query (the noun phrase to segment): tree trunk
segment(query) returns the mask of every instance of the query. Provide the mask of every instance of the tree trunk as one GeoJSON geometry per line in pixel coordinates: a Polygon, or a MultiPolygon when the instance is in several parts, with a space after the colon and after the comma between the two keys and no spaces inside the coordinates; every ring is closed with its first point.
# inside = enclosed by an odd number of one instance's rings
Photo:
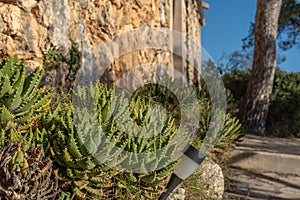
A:
{"type": "Polygon", "coordinates": [[[278,25],[278,21],[282,0],[257,0],[257,6],[255,24],[255,41],[254,54],[253,67],[246,94],[243,116],[244,125],[247,130],[262,132],[264,132],[266,128],[266,122],[269,108],[270,96],[272,91],[276,65],[276,41],[278,25]]]}

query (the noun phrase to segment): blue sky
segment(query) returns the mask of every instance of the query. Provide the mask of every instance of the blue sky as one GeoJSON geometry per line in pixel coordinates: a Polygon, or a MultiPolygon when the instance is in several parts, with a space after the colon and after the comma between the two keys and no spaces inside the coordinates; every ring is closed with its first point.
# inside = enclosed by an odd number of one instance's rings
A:
{"type": "MultiPolygon", "coordinates": [[[[225,52],[227,54],[237,50],[241,49],[242,43],[242,39],[247,35],[249,28],[250,22],[255,20],[256,0],[206,0],[205,2],[209,3],[210,9],[205,11],[205,17],[206,25],[202,29],[202,45],[207,51],[216,62],[225,52]]],[[[287,59],[285,62],[280,65],[280,68],[287,71],[300,71],[300,48],[294,48],[291,50],[283,52],[287,59]]]]}

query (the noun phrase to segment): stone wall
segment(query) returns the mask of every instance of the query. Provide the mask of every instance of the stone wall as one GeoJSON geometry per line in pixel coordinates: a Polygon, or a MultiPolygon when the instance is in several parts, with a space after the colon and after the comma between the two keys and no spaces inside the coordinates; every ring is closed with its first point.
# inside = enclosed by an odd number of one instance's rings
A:
{"type": "MultiPolygon", "coordinates": [[[[172,30],[173,18],[173,0],[61,0],[0,0],[0,59],[16,54],[21,58],[26,60],[29,67],[34,68],[38,66],[43,66],[43,61],[42,56],[47,53],[52,49],[59,52],[63,55],[65,60],[69,59],[69,51],[71,44],[71,40],[79,44],[79,49],[84,52],[92,53],[99,43],[114,36],[124,32],[144,27],[162,27],[172,30]]],[[[170,68],[173,64],[173,56],[171,52],[146,49],[148,50],[139,50],[122,56],[114,61],[111,67],[114,70],[109,70],[106,81],[115,81],[134,66],[137,66],[149,63],[162,63],[170,68]]],[[[185,6],[183,11],[184,21],[184,26],[182,32],[200,44],[200,29],[199,18],[196,4],[196,0],[182,0],[185,6]]],[[[198,73],[190,66],[194,63],[190,62],[186,68],[186,75],[191,80],[190,83],[199,79],[194,75],[198,73]]],[[[170,42],[170,37],[165,39],[170,42]]],[[[199,63],[199,58],[194,60],[199,63]]],[[[131,45],[125,43],[122,45],[131,45]]]]}

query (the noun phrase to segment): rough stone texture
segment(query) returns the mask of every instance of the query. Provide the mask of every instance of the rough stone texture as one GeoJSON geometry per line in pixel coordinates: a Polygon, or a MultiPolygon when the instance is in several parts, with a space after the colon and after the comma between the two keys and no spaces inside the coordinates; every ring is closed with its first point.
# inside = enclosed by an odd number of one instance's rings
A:
{"type": "Polygon", "coordinates": [[[208,197],[219,199],[223,199],[222,198],[224,191],[224,177],[222,171],[222,170],[218,164],[214,163],[211,159],[208,158],[207,157],[201,166],[201,177],[204,183],[203,188],[205,190],[208,197]]]}
{"type": "MultiPolygon", "coordinates": [[[[72,0],[0,0],[0,59],[17,54],[21,58],[28,60],[27,65],[32,68],[43,65],[42,56],[52,49],[61,53],[67,61],[69,58],[69,51],[72,40],[79,44],[79,48],[83,53],[85,60],[89,60],[88,54],[93,54],[90,58],[95,58],[100,57],[97,53],[98,44],[102,41],[109,39],[121,33],[143,27],[162,27],[171,29],[172,25],[172,0],[80,0],[76,1],[72,0]]],[[[134,66],[137,66],[149,63],[162,63],[168,67],[172,67],[172,53],[165,51],[151,50],[143,49],[124,55],[117,59],[111,64],[110,69],[105,73],[106,81],[114,82],[134,66]]],[[[200,26],[196,6],[196,0],[185,1],[186,7],[184,11],[186,20],[185,26],[186,33],[194,40],[200,43],[200,26]]],[[[193,80],[197,80],[194,77],[195,72],[191,67],[187,69],[187,76],[193,80]]],[[[130,41],[124,41],[123,45],[130,45],[130,41]]],[[[102,66],[92,66],[94,67],[105,68],[102,66]]],[[[171,39],[166,37],[165,40],[168,41],[171,39]]],[[[83,64],[89,64],[89,61],[83,64]]],[[[119,49],[115,49],[116,53],[119,49]]]]}
{"type": "Polygon", "coordinates": [[[186,199],[188,200],[192,200],[196,199],[198,200],[215,199],[222,199],[222,198],[224,191],[224,177],[222,171],[222,170],[219,165],[215,163],[208,157],[203,161],[202,165],[197,169],[197,170],[189,179],[188,181],[183,184],[185,189],[187,190],[185,194],[186,199]],[[193,187],[193,189],[190,188],[193,187]]]}
{"type": "Polygon", "coordinates": [[[15,3],[0,2],[0,57],[3,58],[17,54],[21,58],[32,61],[28,64],[33,68],[43,65],[42,56],[48,52],[51,48],[56,49],[61,52],[65,57],[70,47],[69,28],[70,20],[70,9],[67,0],[61,1],[49,0],[45,1],[25,0],[23,1],[18,1],[15,3]]]}

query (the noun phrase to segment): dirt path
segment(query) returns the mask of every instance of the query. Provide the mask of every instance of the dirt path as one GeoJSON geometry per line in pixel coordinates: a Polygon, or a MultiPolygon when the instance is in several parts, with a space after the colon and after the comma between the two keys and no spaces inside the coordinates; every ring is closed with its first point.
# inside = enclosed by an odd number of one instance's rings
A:
{"type": "Polygon", "coordinates": [[[269,138],[254,136],[245,136],[243,142],[240,143],[232,156],[232,163],[230,175],[227,181],[227,188],[223,199],[239,199],[260,200],[264,199],[271,200],[300,200],[300,175],[299,171],[300,167],[300,140],[296,139],[289,139],[269,138]]]}

